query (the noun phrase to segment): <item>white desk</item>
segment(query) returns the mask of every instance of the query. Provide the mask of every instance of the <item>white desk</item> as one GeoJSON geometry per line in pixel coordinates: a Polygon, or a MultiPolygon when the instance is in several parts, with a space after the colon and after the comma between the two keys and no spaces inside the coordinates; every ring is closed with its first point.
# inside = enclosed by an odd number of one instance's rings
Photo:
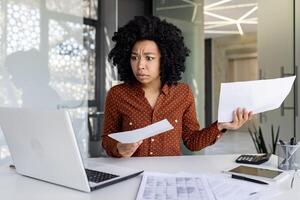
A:
{"type": "MultiPolygon", "coordinates": [[[[15,170],[11,169],[7,166],[2,166],[0,169],[0,199],[9,200],[27,199],[34,200],[48,199],[50,200],[61,199],[66,200],[70,199],[75,200],[86,200],[90,199],[101,200],[134,200],[136,196],[142,176],[140,176],[106,187],[95,191],[91,193],[86,193],[48,183],[26,177],[16,174],[15,170]]],[[[218,173],[225,169],[235,166],[234,160],[238,155],[220,155],[208,156],[205,155],[201,156],[191,156],[169,157],[157,157],[135,158],[124,159],[102,158],[92,159],[99,162],[104,162],[121,166],[138,168],[150,171],[167,172],[182,172],[182,171],[198,173],[205,172],[214,172],[218,173]]],[[[294,189],[290,189],[290,182],[291,178],[288,178],[279,184],[280,188],[284,189],[284,193],[276,198],[276,200],[281,200],[300,199],[300,177],[295,179],[294,189]]],[[[275,161],[271,160],[264,165],[273,165],[275,161]]]]}

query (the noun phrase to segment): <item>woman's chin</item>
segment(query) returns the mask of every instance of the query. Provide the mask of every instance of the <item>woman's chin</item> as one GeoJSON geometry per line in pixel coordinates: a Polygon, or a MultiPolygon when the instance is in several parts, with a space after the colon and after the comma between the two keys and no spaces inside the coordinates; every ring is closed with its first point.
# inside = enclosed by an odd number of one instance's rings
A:
{"type": "Polygon", "coordinates": [[[143,80],[138,80],[141,84],[146,85],[150,83],[149,81],[143,80]]]}
{"type": "Polygon", "coordinates": [[[138,81],[143,84],[146,84],[151,82],[152,81],[147,78],[137,78],[138,81]]]}

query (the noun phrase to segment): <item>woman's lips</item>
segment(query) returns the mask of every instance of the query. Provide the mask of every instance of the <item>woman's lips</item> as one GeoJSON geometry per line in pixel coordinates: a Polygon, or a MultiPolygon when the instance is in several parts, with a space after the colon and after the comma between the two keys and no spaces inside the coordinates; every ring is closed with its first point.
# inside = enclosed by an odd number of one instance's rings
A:
{"type": "Polygon", "coordinates": [[[145,79],[149,77],[148,75],[142,74],[137,74],[138,78],[143,79],[145,79]]]}

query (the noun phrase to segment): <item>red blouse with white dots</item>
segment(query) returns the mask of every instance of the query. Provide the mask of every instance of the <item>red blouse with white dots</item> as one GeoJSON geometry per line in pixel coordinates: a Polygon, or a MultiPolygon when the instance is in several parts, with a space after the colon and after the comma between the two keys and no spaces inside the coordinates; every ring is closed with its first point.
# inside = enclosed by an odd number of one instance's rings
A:
{"type": "Polygon", "coordinates": [[[181,155],[180,141],[182,139],[185,146],[192,151],[198,151],[209,145],[214,144],[221,134],[217,127],[217,121],[208,127],[201,129],[196,117],[195,103],[193,95],[191,90],[187,84],[181,83],[170,85],[165,84],[162,89],[160,96],[158,98],[154,108],[151,107],[144,95],[144,91],[137,84],[133,85],[125,83],[111,88],[107,95],[105,105],[104,126],[102,138],[102,144],[104,148],[109,156],[118,157],[122,156],[118,153],[117,146],[117,141],[107,136],[108,134],[118,132],[131,130],[144,127],[160,120],[167,119],[173,125],[174,129],[147,139],[143,140],[143,142],[132,156],[172,156],[181,155]]]}

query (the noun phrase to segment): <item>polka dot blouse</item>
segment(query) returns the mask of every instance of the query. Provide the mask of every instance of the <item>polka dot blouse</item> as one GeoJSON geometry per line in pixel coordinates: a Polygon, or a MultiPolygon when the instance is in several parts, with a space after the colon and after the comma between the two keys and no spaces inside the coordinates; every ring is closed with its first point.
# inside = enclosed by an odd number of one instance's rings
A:
{"type": "Polygon", "coordinates": [[[144,91],[137,85],[132,85],[125,83],[111,88],[107,95],[105,104],[104,127],[102,138],[102,144],[104,148],[109,156],[118,157],[122,156],[118,153],[117,146],[117,141],[107,136],[111,133],[131,130],[144,127],[160,120],[167,119],[173,125],[174,129],[143,140],[143,142],[132,156],[172,156],[181,155],[180,141],[182,139],[185,146],[192,151],[198,151],[209,145],[213,144],[221,134],[217,127],[217,122],[213,123],[209,127],[201,129],[197,120],[195,106],[194,98],[191,90],[187,84],[180,83],[169,86],[165,83],[153,109],[144,96],[144,91]]]}

